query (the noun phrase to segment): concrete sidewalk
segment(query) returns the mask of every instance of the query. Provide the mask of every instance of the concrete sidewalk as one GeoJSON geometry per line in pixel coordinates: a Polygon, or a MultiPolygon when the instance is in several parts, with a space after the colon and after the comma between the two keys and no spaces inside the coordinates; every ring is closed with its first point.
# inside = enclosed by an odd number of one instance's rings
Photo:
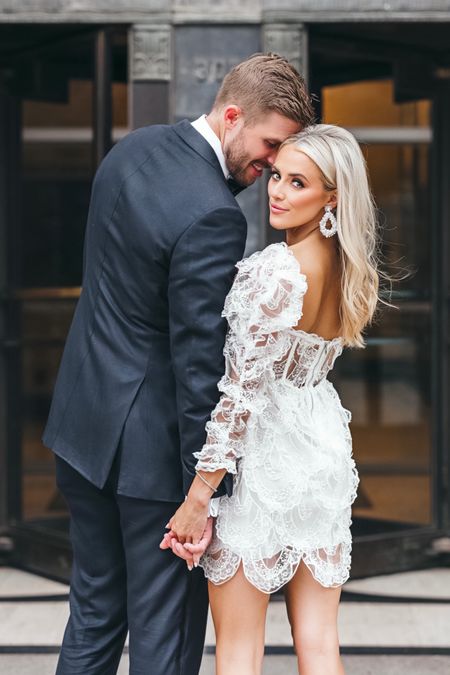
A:
{"type": "MultiPolygon", "coordinates": [[[[450,675],[450,569],[440,568],[353,581],[346,585],[339,618],[340,636],[347,675],[450,675]]],[[[0,675],[50,675],[54,672],[58,649],[68,615],[67,586],[10,568],[0,568],[0,675]]],[[[293,675],[297,673],[296,660],[292,652],[290,632],[283,600],[274,598],[269,607],[266,640],[268,654],[265,659],[264,675],[293,675]]],[[[214,657],[206,653],[200,675],[214,675],[214,657]]],[[[210,653],[214,645],[214,631],[209,622],[206,644],[210,653]]],[[[125,675],[128,671],[128,656],[125,652],[118,675],[125,675]]]]}
{"type": "MultiPolygon", "coordinates": [[[[347,675],[448,675],[450,671],[450,657],[392,656],[344,656],[343,659],[347,675]]],[[[0,675],[53,675],[56,667],[57,657],[52,655],[21,655],[17,656],[3,655],[0,659],[0,675]]],[[[276,656],[268,656],[265,660],[263,675],[298,675],[294,657],[276,656]]],[[[205,656],[204,661],[200,675],[214,675],[214,660],[212,656],[205,656]]],[[[125,654],[122,660],[117,675],[128,675],[128,658],[125,654]]]]}

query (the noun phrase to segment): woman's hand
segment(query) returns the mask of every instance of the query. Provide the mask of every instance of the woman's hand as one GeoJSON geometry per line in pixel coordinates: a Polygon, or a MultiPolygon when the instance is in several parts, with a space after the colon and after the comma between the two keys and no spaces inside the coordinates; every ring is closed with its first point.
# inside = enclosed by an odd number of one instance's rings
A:
{"type": "Polygon", "coordinates": [[[206,528],[208,514],[209,494],[207,499],[198,499],[188,494],[186,500],[178,509],[172,517],[166,527],[171,531],[180,544],[190,543],[195,544],[199,543],[206,528]]]}
{"type": "Polygon", "coordinates": [[[213,525],[213,518],[208,516],[207,520],[206,527],[200,540],[197,544],[188,543],[182,544],[177,540],[176,536],[172,530],[164,534],[163,539],[160,544],[160,548],[164,550],[170,548],[174,554],[186,561],[189,570],[191,571],[193,567],[197,567],[200,559],[203,554],[207,549],[212,539],[213,525]]]}
{"type": "Polygon", "coordinates": [[[183,548],[189,552],[192,555],[194,568],[198,566],[200,559],[207,549],[211,541],[213,533],[214,517],[208,517],[207,522],[206,528],[203,534],[202,538],[198,544],[185,543],[183,548]]]}

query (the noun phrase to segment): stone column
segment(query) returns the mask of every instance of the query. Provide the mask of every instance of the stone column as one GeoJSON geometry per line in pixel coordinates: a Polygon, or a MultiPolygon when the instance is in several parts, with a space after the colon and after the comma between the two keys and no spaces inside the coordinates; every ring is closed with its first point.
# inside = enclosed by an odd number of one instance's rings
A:
{"type": "Polygon", "coordinates": [[[263,44],[265,52],[273,52],[285,57],[289,60],[304,78],[307,84],[309,79],[308,37],[308,32],[307,27],[303,24],[266,23],[263,27],[263,44]]]}
{"type": "Polygon", "coordinates": [[[131,27],[129,33],[129,80],[128,107],[129,127],[133,129],[150,124],[166,123],[170,122],[171,115],[170,104],[170,84],[172,77],[172,34],[170,25],[136,24],[131,27]]]}
{"type": "MultiPolygon", "coordinates": [[[[185,24],[176,26],[174,37],[174,120],[186,118],[193,120],[203,113],[209,113],[224,76],[237,64],[252,54],[261,51],[261,35],[259,26],[251,24],[231,25],[221,25],[211,24],[207,25],[185,24]]],[[[246,216],[248,223],[247,254],[264,245],[264,233],[261,225],[263,221],[260,215],[261,191],[261,184],[258,180],[254,185],[241,193],[237,198],[246,216]]],[[[216,4],[215,11],[223,10],[226,3],[222,0],[216,4]]],[[[248,0],[244,4],[248,6],[252,3],[248,0]]],[[[198,10],[199,2],[195,5],[198,10]]]]}

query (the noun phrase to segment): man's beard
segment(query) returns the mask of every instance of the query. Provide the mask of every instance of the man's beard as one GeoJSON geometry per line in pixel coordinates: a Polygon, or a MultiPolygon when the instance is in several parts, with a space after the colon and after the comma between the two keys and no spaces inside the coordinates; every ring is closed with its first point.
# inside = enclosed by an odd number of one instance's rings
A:
{"type": "Polygon", "coordinates": [[[244,151],[240,133],[229,145],[224,152],[226,165],[232,177],[242,186],[250,186],[256,179],[253,177],[246,177],[246,172],[251,162],[250,156],[244,151]]]}

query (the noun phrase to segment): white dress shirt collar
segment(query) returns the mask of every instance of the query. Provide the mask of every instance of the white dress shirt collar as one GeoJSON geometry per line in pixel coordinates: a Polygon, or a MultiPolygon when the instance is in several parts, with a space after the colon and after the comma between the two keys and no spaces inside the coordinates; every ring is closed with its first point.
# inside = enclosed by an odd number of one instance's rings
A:
{"type": "Polygon", "coordinates": [[[225,177],[226,179],[230,176],[226,163],[225,158],[220,140],[210,126],[204,114],[191,123],[198,133],[200,133],[210,145],[214,151],[217,157],[225,177]]]}

